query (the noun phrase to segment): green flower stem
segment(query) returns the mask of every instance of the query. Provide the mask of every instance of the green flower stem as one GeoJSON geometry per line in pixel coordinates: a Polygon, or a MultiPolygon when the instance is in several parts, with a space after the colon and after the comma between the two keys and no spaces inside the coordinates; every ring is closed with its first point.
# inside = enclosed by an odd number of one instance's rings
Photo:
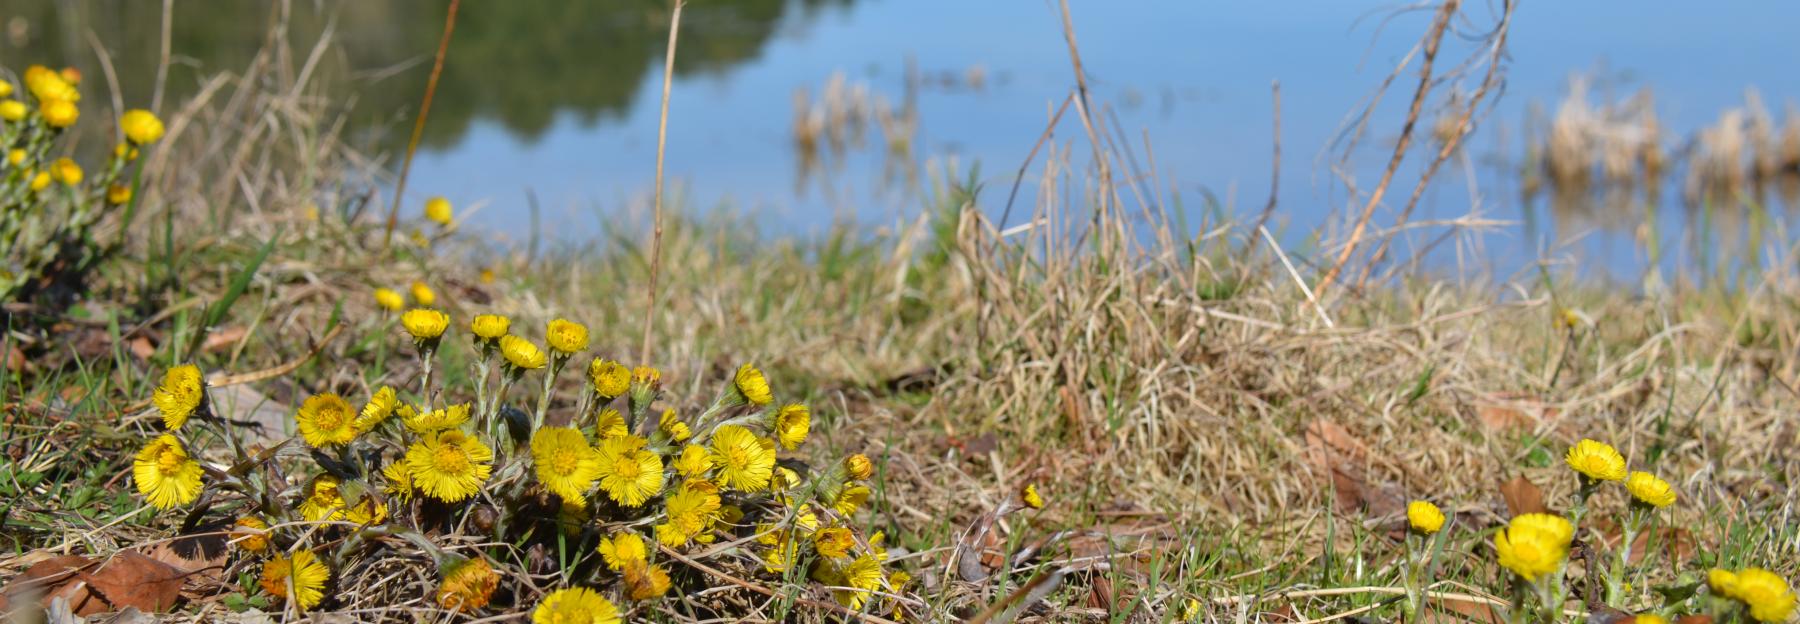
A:
{"type": "Polygon", "coordinates": [[[568,360],[567,356],[553,356],[548,372],[545,376],[542,389],[533,419],[532,430],[534,432],[542,428],[552,393],[555,380],[568,360]]]}

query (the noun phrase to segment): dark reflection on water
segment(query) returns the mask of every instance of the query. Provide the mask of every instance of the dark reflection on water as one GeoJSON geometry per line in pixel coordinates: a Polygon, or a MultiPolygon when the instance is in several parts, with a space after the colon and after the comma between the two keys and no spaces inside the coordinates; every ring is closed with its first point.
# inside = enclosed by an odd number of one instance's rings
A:
{"type": "MultiPolygon", "coordinates": [[[[572,113],[585,125],[627,114],[648,72],[660,71],[668,18],[665,0],[552,1],[546,0],[462,2],[453,41],[422,143],[428,148],[456,146],[477,119],[494,120],[525,141],[540,139],[560,113],[572,113]]],[[[197,89],[203,78],[222,71],[242,72],[267,41],[273,26],[286,19],[293,58],[283,60],[297,69],[329,26],[332,40],[313,75],[334,93],[355,93],[352,129],[390,129],[416,108],[428,77],[427,66],[439,40],[448,3],[441,0],[351,0],[284,2],[174,1],[171,24],[172,62],[163,106],[179,102],[197,89]]],[[[76,67],[89,77],[89,93],[105,80],[86,33],[91,30],[107,47],[127,106],[145,106],[151,102],[159,56],[162,2],[113,0],[7,0],[0,8],[0,63],[18,71],[29,63],[76,67]]],[[[711,0],[689,4],[684,11],[677,75],[721,72],[757,57],[789,13],[805,19],[829,8],[848,7],[853,0],[711,0]]],[[[376,135],[386,149],[405,139],[397,131],[376,135]]]]}

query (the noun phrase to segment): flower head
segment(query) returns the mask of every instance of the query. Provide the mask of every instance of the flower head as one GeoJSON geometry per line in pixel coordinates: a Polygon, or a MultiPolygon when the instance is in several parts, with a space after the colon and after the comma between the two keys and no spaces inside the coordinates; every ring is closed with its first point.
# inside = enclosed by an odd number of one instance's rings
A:
{"type": "Polygon", "coordinates": [[[435,292],[423,281],[413,281],[409,287],[410,293],[415,302],[421,306],[432,306],[436,300],[435,292]]]}
{"type": "Polygon", "coordinates": [[[39,171],[34,173],[28,169],[24,174],[31,179],[27,187],[33,192],[40,192],[49,187],[52,181],[51,175],[47,172],[39,171]]]}
{"type": "Polygon", "coordinates": [[[657,540],[662,544],[671,548],[681,546],[697,538],[710,529],[721,513],[721,502],[716,486],[706,481],[690,479],[674,489],[665,501],[667,522],[655,527],[657,540]]]}
{"type": "Polygon", "coordinates": [[[200,495],[202,488],[201,477],[204,471],[199,464],[189,456],[177,438],[170,434],[163,434],[152,441],[137,453],[133,463],[133,478],[138,490],[151,504],[159,509],[166,509],[192,502],[200,495]]]}
{"type": "Polygon", "coordinates": [[[642,438],[629,434],[607,438],[601,442],[598,450],[599,476],[600,487],[613,501],[628,507],[636,507],[662,491],[665,479],[661,457],[643,447],[647,442],[642,438]]]}
{"type": "Polygon", "coordinates": [[[507,334],[510,328],[510,319],[506,316],[495,314],[478,314],[471,320],[471,330],[473,334],[483,341],[491,341],[496,340],[507,334]]]}
{"type": "Polygon", "coordinates": [[[386,288],[376,288],[373,292],[373,296],[378,306],[392,312],[400,312],[405,306],[405,299],[399,292],[386,288]]]}
{"type": "Polygon", "coordinates": [[[769,385],[762,372],[751,364],[745,363],[735,372],[733,389],[738,397],[751,404],[760,406],[769,404],[773,399],[769,385]]]}
{"type": "Polygon", "coordinates": [[[447,314],[437,310],[426,308],[415,308],[405,312],[401,319],[403,327],[420,343],[433,343],[442,337],[449,325],[449,318],[447,314]]]}
{"type": "Polygon", "coordinates": [[[341,520],[348,506],[340,491],[341,479],[330,475],[320,475],[308,483],[306,496],[301,502],[298,509],[305,520],[314,521],[341,520]]]}
{"type": "Polygon", "coordinates": [[[345,400],[333,393],[322,393],[307,398],[302,404],[296,417],[299,431],[308,445],[318,448],[348,444],[358,433],[355,423],[357,414],[345,400]]]}
{"type": "Polygon", "coordinates": [[[1044,505],[1043,499],[1036,488],[1034,484],[1028,483],[1020,489],[1020,501],[1024,503],[1027,507],[1034,509],[1042,509],[1044,505]]]}
{"type": "Polygon", "coordinates": [[[805,441],[810,427],[810,411],[804,404],[796,403],[789,403],[776,411],[773,421],[773,430],[777,440],[783,449],[793,450],[805,441]]]}
{"type": "Polygon", "coordinates": [[[84,174],[80,166],[72,159],[66,157],[58,159],[52,163],[50,169],[53,179],[67,186],[74,186],[80,183],[84,174]]]}
{"type": "Polygon", "coordinates": [[[832,503],[832,508],[839,513],[847,516],[852,514],[864,504],[865,504],[873,491],[868,486],[860,484],[849,484],[840,490],[832,503]]]}
{"type": "Polygon", "coordinates": [[[22,77],[27,88],[39,101],[58,100],[79,101],[80,94],[76,87],[60,73],[41,65],[33,65],[28,67],[22,77]]]}
{"type": "Polygon", "coordinates": [[[472,497],[491,474],[493,451],[478,440],[453,429],[429,435],[412,445],[407,452],[405,459],[414,486],[429,496],[447,502],[457,502],[472,497]]]}
{"type": "Polygon", "coordinates": [[[1659,508],[1668,506],[1675,502],[1677,495],[1669,483],[1651,473],[1640,471],[1635,471],[1630,473],[1626,481],[1627,489],[1636,500],[1646,505],[1659,508]]]}
{"type": "Polygon", "coordinates": [[[193,413],[199,409],[204,399],[204,384],[199,367],[190,364],[172,367],[166,371],[161,385],[153,391],[153,402],[161,413],[165,428],[172,431],[180,428],[193,413]]]}
{"type": "Polygon", "coordinates": [[[1714,570],[1708,577],[1716,593],[1736,600],[1747,607],[1751,618],[1761,622],[1784,622],[1793,616],[1797,607],[1796,596],[1785,579],[1767,570],[1756,568],[1746,568],[1734,574],[1723,570],[1714,570]]]}
{"type": "Polygon", "coordinates": [[[585,492],[592,488],[601,471],[598,455],[579,430],[568,427],[544,427],[531,436],[532,459],[538,479],[551,492],[569,502],[585,505],[585,492]]]}
{"type": "Polygon", "coordinates": [[[325,585],[329,582],[331,574],[329,569],[311,550],[299,550],[290,555],[278,555],[263,564],[260,587],[271,596],[292,602],[302,611],[315,607],[323,600],[325,585]]]}
{"type": "Polygon", "coordinates": [[[1626,463],[1622,455],[1611,445],[1589,439],[1583,439],[1569,450],[1565,459],[1570,467],[1588,478],[1597,481],[1619,481],[1625,479],[1627,472],[1626,463]]]}
{"type": "Polygon", "coordinates": [[[395,410],[404,425],[411,431],[422,434],[452,429],[460,426],[469,419],[470,407],[469,403],[460,403],[422,413],[410,405],[402,405],[395,410]]]}
{"type": "Polygon", "coordinates": [[[528,340],[509,334],[499,338],[499,343],[502,354],[509,363],[518,370],[532,370],[543,368],[547,361],[545,354],[534,344],[528,340]]]}
{"type": "Polygon", "coordinates": [[[589,333],[587,327],[582,324],[560,318],[549,321],[546,330],[546,342],[554,352],[567,356],[586,349],[589,344],[589,333]]]}
{"type": "Polygon", "coordinates": [[[424,207],[424,214],[426,218],[441,225],[449,225],[452,220],[453,212],[451,203],[445,198],[440,196],[433,196],[426,201],[424,207]]]}
{"type": "Polygon", "coordinates": [[[607,538],[602,538],[598,547],[598,551],[610,569],[617,571],[623,569],[630,563],[647,561],[648,549],[643,538],[633,531],[624,531],[607,538]]]}
{"type": "Polygon", "coordinates": [[[1543,514],[1523,514],[1512,519],[1508,527],[1495,534],[1494,541],[1500,564],[1526,580],[1533,581],[1558,569],[1566,558],[1574,530],[1572,525],[1564,518],[1543,514]]]}
{"type": "Polygon", "coordinates": [[[555,591],[546,596],[533,612],[532,618],[533,624],[617,624],[621,621],[616,606],[598,593],[585,587],[572,587],[555,591]]]}
{"type": "Polygon", "coordinates": [[[874,475],[874,464],[866,454],[858,453],[846,457],[843,462],[846,474],[852,479],[860,481],[866,481],[874,475]]]}
{"type": "Polygon", "coordinates": [[[136,145],[144,145],[155,142],[164,135],[164,125],[155,115],[149,111],[141,109],[131,109],[120,117],[120,127],[127,140],[136,145]]]}
{"type": "Polygon", "coordinates": [[[244,550],[257,553],[265,552],[269,547],[268,526],[261,518],[255,516],[245,516],[236,520],[229,537],[237,545],[244,550]]]}
{"type": "Polygon", "coordinates": [[[384,521],[388,515],[388,508],[382,501],[373,496],[364,496],[359,502],[346,508],[343,513],[342,519],[349,522],[364,526],[378,524],[384,521]]]}
{"type": "Polygon", "coordinates": [[[115,183],[108,186],[106,197],[106,201],[110,204],[115,205],[122,205],[130,202],[132,195],[132,187],[122,184],[115,183]]]}
{"type": "Polygon", "coordinates": [[[631,434],[622,414],[616,409],[608,408],[600,411],[596,418],[596,437],[601,440],[631,434]]]}
{"type": "Polygon", "coordinates": [[[56,99],[43,102],[40,107],[40,112],[46,124],[52,128],[61,129],[74,125],[78,120],[80,112],[76,104],[72,101],[64,99],[56,99]]]}
{"type": "MultiPolygon", "coordinates": [[[[0,119],[9,122],[17,122],[23,119],[29,112],[28,108],[24,103],[11,99],[4,99],[0,101],[0,119]]],[[[15,165],[19,163],[11,163],[15,165]]]]}
{"type": "Polygon", "coordinates": [[[398,410],[399,402],[395,390],[388,386],[382,386],[375,391],[354,420],[354,427],[359,432],[366,432],[372,430],[390,417],[398,410]]]}
{"type": "Polygon", "coordinates": [[[588,368],[588,374],[596,393],[604,400],[610,400],[623,395],[629,391],[631,380],[631,371],[621,363],[601,358],[594,358],[588,368]]]}
{"type": "Polygon", "coordinates": [[[710,460],[719,470],[720,481],[726,486],[749,492],[761,491],[769,487],[776,458],[773,446],[767,446],[748,429],[735,425],[719,426],[712,436],[710,460]]]}
{"type": "Polygon", "coordinates": [[[639,561],[626,566],[622,571],[627,595],[630,599],[641,601],[659,597],[666,593],[670,586],[670,580],[666,570],[655,564],[639,561]]]}
{"type": "Polygon", "coordinates": [[[1445,516],[1437,506],[1429,501],[1415,500],[1407,504],[1406,515],[1411,529],[1423,535],[1430,535],[1440,531],[1446,520],[1445,516]]]}
{"type": "Polygon", "coordinates": [[[674,409],[670,408],[663,411],[659,419],[658,430],[670,440],[677,443],[685,442],[693,434],[687,424],[679,420],[674,409]]]}
{"type": "Polygon", "coordinates": [[[840,527],[829,527],[815,532],[813,538],[815,551],[820,555],[827,558],[836,559],[849,556],[851,550],[855,545],[854,537],[848,528],[840,527]]]}
{"type": "Polygon", "coordinates": [[[396,500],[407,501],[411,499],[414,491],[411,476],[406,464],[403,459],[400,461],[390,462],[382,468],[382,475],[384,479],[383,492],[396,500]]]}
{"type": "Polygon", "coordinates": [[[485,558],[477,556],[454,564],[446,568],[437,596],[439,605],[453,611],[468,613],[486,606],[498,584],[499,576],[485,558]]]}
{"type": "Polygon", "coordinates": [[[1669,624],[1668,620],[1659,615],[1650,613],[1636,615],[1628,624],[1669,624]]]}
{"type": "Polygon", "coordinates": [[[678,474],[688,478],[701,476],[713,467],[707,448],[694,444],[690,444],[683,447],[681,452],[673,464],[678,474]]]}
{"type": "Polygon", "coordinates": [[[841,567],[833,566],[820,566],[820,570],[827,570],[822,574],[825,578],[817,579],[829,585],[847,588],[833,590],[833,597],[840,604],[851,609],[860,609],[868,599],[873,591],[879,589],[884,579],[880,562],[871,556],[864,555],[841,567]]]}

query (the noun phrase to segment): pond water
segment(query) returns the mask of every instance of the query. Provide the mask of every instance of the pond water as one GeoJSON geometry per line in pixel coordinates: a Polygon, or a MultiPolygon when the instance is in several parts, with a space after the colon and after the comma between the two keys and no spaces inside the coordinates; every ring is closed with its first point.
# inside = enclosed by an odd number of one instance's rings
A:
{"type": "MultiPolygon", "coordinates": [[[[978,165],[983,205],[997,213],[1018,168],[1074,82],[1057,3],[1043,0],[696,0],[685,11],[668,130],[668,175],[686,209],[754,210],[772,233],[815,232],[837,219],[889,224],[925,209],[932,174],[954,167],[960,180],[978,165]],[[799,97],[818,110],[810,121],[796,110],[799,97]]],[[[1660,142],[1674,159],[1712,144],[1693,139],[1756,91],[1773,120],[1774,145],[1800,93],[1800,50],[1789,31],[1800,21],[1800,4],[1770,0],[1723,3],[1586,2],[1522,2],[1514,13],[1503,88],[1464,149],[1426,193],[1414,220],[1445,220],[1471,213],[1503,223],[1482,236],[1454,237],[1431,250],[1432,264],[1508,275],[1543,255],[1571,260],[1591,274],[1634,278],[1648,265],[1708,272],[1721,248],[1751,251],[1788,240],[1791,179],[1706,202],[1682,191],[1684,173],[1671,173],[1646,196],[1622,203],[1530,197],[1526,139],[1548,135],[1530,110],[1556,111],[1574,76],[1584,76],[1591,103],[1619,102],[1652,88],[1660,142]]],[[[1373,186],[1397,137],[1417,71],[1409,68],[1375,110],[1363,146],[1343,156],[1333,141],[1431,22],[1427,12],[1396,13],[1393,4],[1344,1],[1070,0],[1070,8],[1095,107],[1131,146],[1161,194],[1179,198],[1191,229],[1218,210],[1253,216],[1267,200],[1272,145],[1271,82],[1281,82],[1281,195],[1273,229],[1302,257],[1316,255],[1308,236],[1324,227],[1338,232],[1359,203],[1334,170],[1352,174],[1362,192],[1373,186]]],[[[543,207],[539,228],[546,237],[579,240],[645,203],[653,179],[666,3],[612,0],[603,2],[465,2],[408,194],[411,207],[434,194],[480,210],[471,221],[520,238],[528,236],[527,189],[543,207]]],[[[320,75],[342,91],[357,142],[391,155],[404,143],[443,23],[444,2],[292,2],[293,46],[303,54],[329,24],[333,39],[320,75]]],[[[147,101],[152,91],[161,3],[90,0],[8,0],[0,10],[0,64],[72,64],[98,76],[87,31],[108,43],[127,102],[147,101]]],[[[175,1],[169,98],[178,101],[205,73],[239,69],[264,44],[279,4],[175,1]]],[[[1498,3],[1470,3],[1439,64],[1466,60],[1495,21],[1498,3]]],[[[1425,130],[1376,220],[1391,223],[1422,164],[1436,151],[1425,130]]],[[[1055,135],[1080,165],[1088,145],[1072,114],[1055,135]]],[[[1426,226],[1400,239],[1400,258],[1430,246],[1445,230],[1426,226]]],[[[1028,172],[1021,206],[1034,202],[1041,158],[1028,172]]],[[[1474,66],[1461,96],[1477,85],[1482,66],[1474,66]]]]}

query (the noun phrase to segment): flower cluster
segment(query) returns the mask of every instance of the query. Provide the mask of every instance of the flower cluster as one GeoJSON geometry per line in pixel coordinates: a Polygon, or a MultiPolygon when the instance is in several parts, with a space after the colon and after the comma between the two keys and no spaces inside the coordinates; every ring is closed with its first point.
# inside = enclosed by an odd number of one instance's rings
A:
{"type": "MultiPolygon", "coordinates": [[[[467,376],[438,375],[455,323],[442,311],[422,307],[404,310],[397,323],[416,348],[419,373],[406,382],[345,394],[322,390],[303,399],[294,414],[295,445],[306,449],[310,464],[284,467],[289,479],[272,478],[268,461],[240,458],[237,470],[205,470],[180,439],[189,420],[221,434],[187,439],[230,439],[227,422],[206,416],[205,382],[195,366],[172,367],[152,397],[169,431],[139,453],[133,480],[147,501],[160,508],[194,505],[238,508],[232,539],[246,556],[262,558],[261,591],[301,611],[329,607],[333,576],[359,557],[381,556],[356,547],[372,536],[400,537],[435,559],[439,573],[437,606],[466,613],[506,607],[532,608],[538,622],[578,614],[596,621],[614,621],[683,584],[717,582],[705,576],[671,574],[683,561],[722,556],[713,546],[743,544],[761,563],[741,572],[777,576],[794,572],[830,588],[836,602],[849,609],[891,608],[908,575],[890,568],[883,534],[862,531],[854,517],[873,495],[874,461],[859,453],[817,469],[787,454],[801,448],[811,435],[812,411],[803,403],[778,401],[767,376],[753,364],[738,366],[708,403],[686,403],[665,393],[660,371],[598,356],[588,361],[574,393],[558,384],[569,364],[593,345],[589,328],[560,317],[544,324],[541,342],[515,333],[520,326],[501,314],[477,314],[467,323],[467,376]],[[499,604],[497,589],[508,582],[502,564],[519,549],[452,547],[440,536],[460,531],[486,535],[478,541],[499,544],[536,543],[583,552],[563,564],[567,586],[529,604],[499,604]],[[442,382],[468,379],[472,392],[442,382]]],[[[520,585],[505,600],[531,600],[520,585]]],[[[1022,498],[1037,507],[1042,500],[1029,488],[1022,498]]]]}
{"type": "Polygon", "coordinates": [[[69,155],[71,148],[64,138],[81,117],[80,73],[71,68],[59,71],[35,64],[22,72],[22,88],[0,78],[0,163],[0,298],[10,301],[31,296],[55,267],[92,267],[110,253],[110,247],[95,241],[92,232],[102,219],[121,209],[127,221],[135,207],[139,149],[160,140],[165,126],[153,113],[139,109],[127,110],[117,121],[118,142],[107,161],[91,173],[69,155]]]}
{"type": "Polygon", "coordinates": [[[1767,570],[1756,568],[1747,568],[1734,572],[1722,569],[1712,569],[1708,575],[1709,586],[1714,594],[1741,604],[1751,618],[1760,622],[1785,622],[1795,615],[1797,604],[1796,596],[1784,578],[1767,570]]]}

